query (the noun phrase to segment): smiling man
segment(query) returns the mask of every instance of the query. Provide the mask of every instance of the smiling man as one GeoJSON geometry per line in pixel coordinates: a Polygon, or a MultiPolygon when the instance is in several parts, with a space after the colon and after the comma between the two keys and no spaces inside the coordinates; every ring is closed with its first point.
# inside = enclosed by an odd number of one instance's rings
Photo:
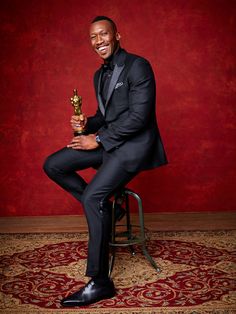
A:
{"type": "Polygon", "coordinates": [[[108,58],[112,56],[112,55],[116,53],[120,46],[119,42],[120,38],[120,34],[117,31],[116,26],[113,21],[109,19],[105,20],[100,20],[97,19],[93,20],[98,22],[96,23],[92,23],[90,30],[90,34],[91,44],[96,53],[103,59],[108,61],[108,58]]]}
{"type": "MultiPolygon", "coordinates": [[[[88,254],[86,275],[91,278],[85,286],[77,292],[60,301],[63,307],[82,306],[115,296],[115,289],[112,280],[108,277],[109,263],[109,242],[111,227],[111,203],[109,199],[118,188],[126,184],[141,171],[158,167],[167,163],[166,157],[157,125],[155,107],[156,95],[154,74],[148,61],[136,55],[128,53],[120,47],[120,35],[115,24],[109,17],[99,16],[92,21],[90,28],[90,38],[92,47],[97,54],[104,60],[104,64],[95,72],[94,83],[98,106],[95,116],[80,119],[76,116],[72,116],[71,121],[72,129],[76,130],[79,126],[86,126],[87,134],[74,137],[70,144],[47,158],[44,165],[44,169],[48,176],[82,203],[88,224],[89,233],[88,254]],[[88,183],[76,172],[90,167],[98,169],[92,180],[88,183]]],[[[123,217],[122,207],[116,214],[117,221],[123,217]]]]}

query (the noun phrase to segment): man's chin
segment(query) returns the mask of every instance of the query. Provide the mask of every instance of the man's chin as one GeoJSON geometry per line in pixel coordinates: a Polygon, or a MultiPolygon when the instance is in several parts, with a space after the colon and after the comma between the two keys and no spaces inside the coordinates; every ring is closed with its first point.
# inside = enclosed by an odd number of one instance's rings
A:
{"type": "Polygon", "coordinates": [[[104,53],[98,53],[97,51],[98,56],[104,60],[108,59],[111,55],[111,53],[109,52],[102,54],[104,53]]]}
{"type": "Polygon", "coordinates": [[[100,58],[102,58],[104,60],[110,59],[108,58],[112,55],[107,55],[109,56],[100,56],[100,58]]]}

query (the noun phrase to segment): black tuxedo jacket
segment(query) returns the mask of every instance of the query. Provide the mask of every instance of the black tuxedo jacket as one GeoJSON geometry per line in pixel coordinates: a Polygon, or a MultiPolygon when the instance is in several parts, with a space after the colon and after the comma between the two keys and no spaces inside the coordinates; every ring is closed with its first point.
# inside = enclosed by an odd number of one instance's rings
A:
{"type": "Polygon", "coordinates": [[[157,124],[155,109],[156,96],[155,79],[152,69],[148,61],[141,57],[126,52],[125,50],[121,49],[115,59],[116,63],[113,72],[108,90],[106,103],[104,104],[100,95],[102,67],[95,74],[94,79],[94,83],[98,104],[98,108],[95,116],[89,117],[87,126],[89,133],[98,133],[104,150],[104,159],[107,154],[116,158],[127,171],[135,172],[160,166],[167,163],[166,155],[163,146],[157,124]]]}

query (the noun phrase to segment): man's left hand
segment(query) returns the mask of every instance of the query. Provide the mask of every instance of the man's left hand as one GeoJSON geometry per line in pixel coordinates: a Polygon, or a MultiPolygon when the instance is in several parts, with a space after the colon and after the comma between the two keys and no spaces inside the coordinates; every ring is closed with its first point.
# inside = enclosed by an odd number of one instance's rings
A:
{"type": "Polygon", "coordinates": [[[95,149],[99,147],[99,145],[96,141],[96,135],[94,134],[90,134],[88,135],[82,135],[74,137],[69,145],[66,146],[69,148],[71,148],[77,150],[91,150],[95,149]]]}

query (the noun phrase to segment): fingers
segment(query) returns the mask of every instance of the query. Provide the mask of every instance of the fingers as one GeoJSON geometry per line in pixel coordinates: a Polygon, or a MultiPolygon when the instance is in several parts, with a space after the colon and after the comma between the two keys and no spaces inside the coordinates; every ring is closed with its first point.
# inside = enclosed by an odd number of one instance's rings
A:
{"type": "Polygon", "coordinates": [[[80,121],[87,121],[87,117],[83,114],[79,114],[81,115],[75,115],[71,116],[71,118],[70,122],[72,123],[76,123],[80,121]]]}
{"type": "Polygon", "coordinates": [[[79,114],[79,121],[85,121],[85,117],[82,113],[80,116],[79,114]]]}
{"type": "Polygon", "coordinates": [[[66,146],[69,148],[78,149],[82,149],[81,141],[81,137],[83,136],[76,136],[78,137],[74,137],[71,142],[71,143],[66,146]]]}
{"type": "Polygon", "coordinates": [[[93,134],[92,134],[85,136],[83,135],[77,136],[72,139],[71,143],[66,146],[69,148],[70,148],[78,150],[90,150],[98,148],[99,144],[97,143],[95,139],[95,135],[93,134]]]}
{"type": "Polygon", "coordinates": [[[79,128],[85,128],[85,126],[87,122],[87,117],[83,114],[79,115],[78,117],[78,115],[74,115],[72,116],[70,121],[72,128],[72,129],[77,130],[79,128]]]}
{"type": "Polygon", "coordinates": [[[76,136],[72,138],[71,143],[67,145],[67,147],[75,149],[84,149],[82,150],[86,149],[85,144],[86,136],[82,135],[78,135],[80,136],[76,136]]]}

